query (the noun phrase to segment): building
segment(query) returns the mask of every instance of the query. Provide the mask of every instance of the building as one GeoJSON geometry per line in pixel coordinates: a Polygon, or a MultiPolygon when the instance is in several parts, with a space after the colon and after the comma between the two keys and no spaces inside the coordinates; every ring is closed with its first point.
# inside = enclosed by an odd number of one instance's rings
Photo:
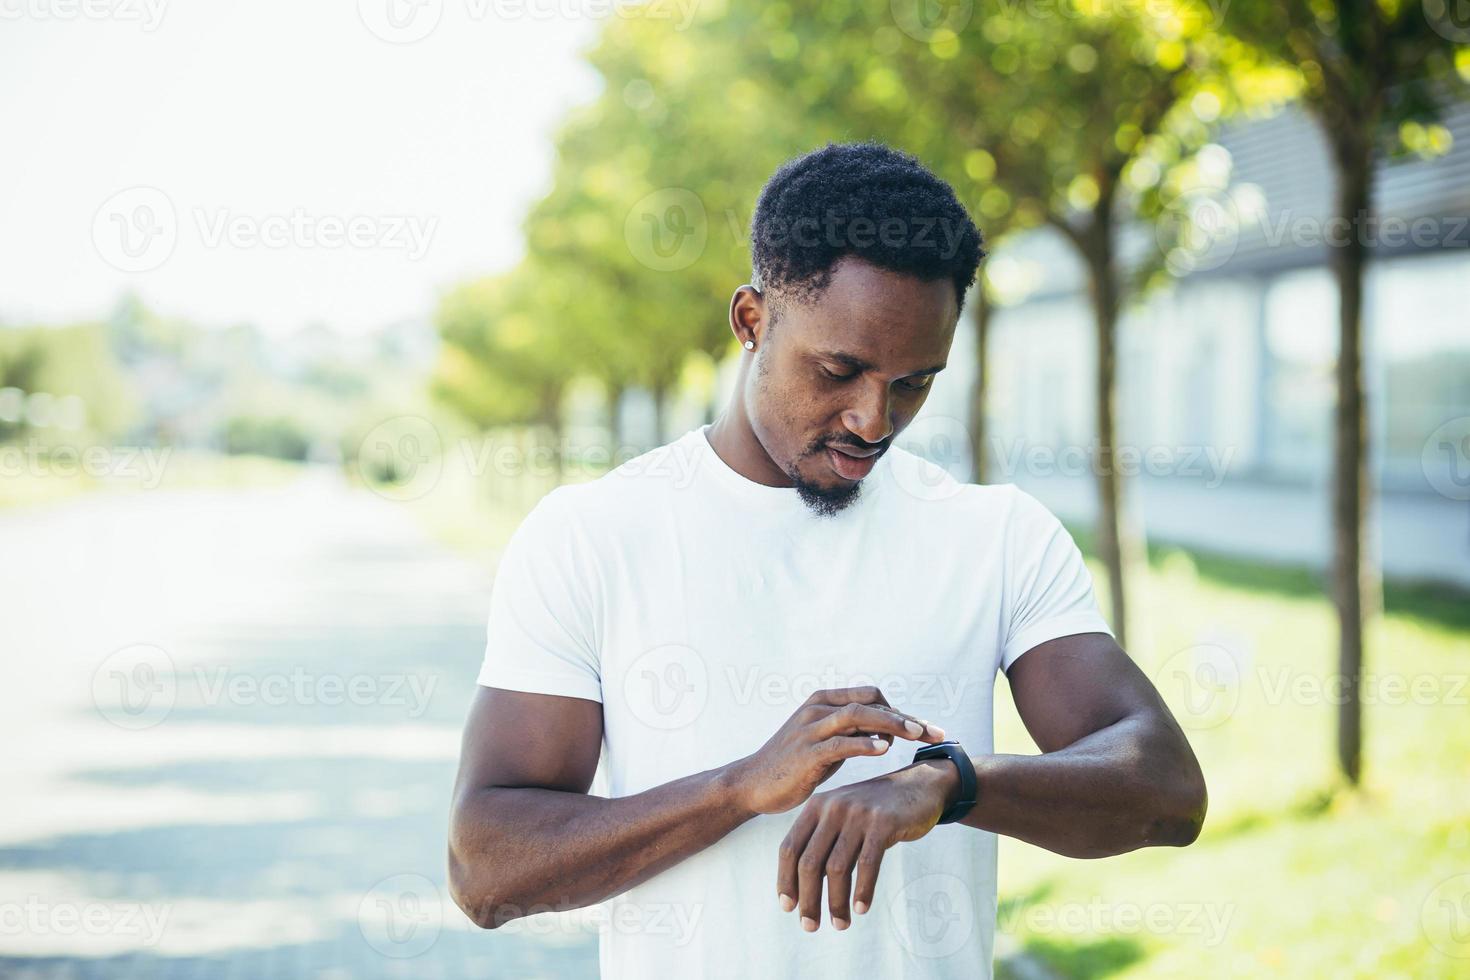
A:
{"type": "MultiPolygon", "coordinates": [[[[1120,443],[1138,452],[1138,476],[1130,481],[1131,517],[1152,539],[1260,559],[1326,567],[1330,554],[1329,520],[1337,290],[1327,263],[1333,179],[1325,143],[1315,123],[1295,108],[1268,119],[1229,126],[1209,152],[1231,172],[1228,191],[1207,202],[1223,217],[1209,237],[1171,266],[1179,276],[1126,311],[1120,324],[1118,384],[1120,443]]],[[[1365,297],[1365,365],[1374,496],[1368,539],[1388,576],[1470,584],[1470,103],[1461,103],[1444,120],[1455,141],[1445,157],[1384,161],[1376,181],[1365,297]]],[[[1084,451],[1094,443],[1093,380],[1095,346],[1084,269],[1057,233],[1044,229],[1007,244],[986,261],[992,280],[1025,297],[996,311],[992,319],[987,414],[988,481],[1017,483],[1037,494],[1066,520],[1089,524],[1097,496],[1084,451]]],[[[937,432],[935,419],[962,420],[974,377],[973,334],[964,333],[920,420],[937,432]]],[[[970,475],[968,452],[941,460],[958,475],[970,475]]],[[[1137,252],[1143,233],[1133,229],[1126,245],[1137,252]]]]}

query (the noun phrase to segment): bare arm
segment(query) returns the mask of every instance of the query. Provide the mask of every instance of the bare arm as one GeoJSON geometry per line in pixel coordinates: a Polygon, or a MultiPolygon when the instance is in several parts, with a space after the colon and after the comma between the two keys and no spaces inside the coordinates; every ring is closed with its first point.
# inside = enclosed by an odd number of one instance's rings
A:
{"type": "Polygon", "coordinates": [[[449,883],[456,902],[479,926],[493,928],[534,911],[582,907],[618,894],[710,846],[757,813],[783,812],[799,805],[850,756],[883,754],[894,736],[939,741],[943,735],[892,709],[874,687],[815,693],[758,752],[724,766],[682,778],[632,796],[610,799],[588,796],[602,741],[601,705],[590,700],[480,688],[466,725],[452,808],[449,842],[449,883]]]}
{"type": "MultiPolygon", "coordinates": [[[[977,803],[960,823],[1024,840],[1066,856],[1089,858],[1107,856],[1151,845],[1188,845],[1198,836],[1207,806],[1203,774],[1183,734],[1149,680],[1106,633],[1065,636],[1039,645],[1014,662],[1008,676],[1021,718],[1043,752],[1039,755],[995,755],[972,757],[978,784],[977,803]]],[[[784,909],[799,908],[804,929],[818,929],[824,884],[831,921],[840,930],[849,927],[852,908],[861,914],[871,905],[884,851],[898,842],[918,840],[929,832],[959,793],[958,769],[949,760],[927,760],[878,777],[811,797],[778,851],[777,897],[784,909]]]]}
{"type": "Polygon", "coordinates": [[[1186,845],[1197,839],[1208,803],[1203,775],[1186,738],[1150,681],[1109,635],[1091,632],[1045,642],[1016,660],[1007,675],[1020,716],[1043,755],[993,755],[975,759],[980,800],[962,823],[1015,837],[1068,856],[1086,858],[1108,856],[1152,845],[1186,845]]]}

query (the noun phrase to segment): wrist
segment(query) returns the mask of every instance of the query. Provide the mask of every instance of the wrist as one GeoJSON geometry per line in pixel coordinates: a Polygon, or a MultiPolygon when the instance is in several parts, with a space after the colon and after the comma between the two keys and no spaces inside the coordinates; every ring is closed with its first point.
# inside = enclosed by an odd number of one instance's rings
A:
{"type": "Polygon", "coordinates": [[[746,759],[740,759],[712,771],[712,780],[717,806],[726,811],[734,811],[742,820],[748,820],[757,815],[757,810],[751,805],[746,787],[745,768],[746,759]]]}
{"type": "Polygon", "coordinates": [[[953,795],[947,796],[947,803],[938,820],[941,824],[962,821],[975,806],[978,796],[978,781],[973,762],[958,741],[948,740],[937,744],[921,747],[915,754],[914,763],[935,763],[943,765],[954,782],[946,784],[947,788],[954,789],[953,795]]]}
{"type": "Polygon", "coordinates": [[[935,796],[941,814],[958,801],[961,788],[961,780],[957,766],[950,760],[942,758],[933,758],[913,763],[910,768],[920,771],[935,796]]]}

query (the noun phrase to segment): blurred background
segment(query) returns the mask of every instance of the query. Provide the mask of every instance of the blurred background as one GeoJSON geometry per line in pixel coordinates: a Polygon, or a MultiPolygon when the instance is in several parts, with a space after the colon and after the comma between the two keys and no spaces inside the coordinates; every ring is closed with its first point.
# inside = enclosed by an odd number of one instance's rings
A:
{"type": "MultiPolygon", "coordinates": [[[[363,0],[353,3],[7,0],[0,11],[0,585],[7,807],[0,808],[0,975],[40,976],[595,977],[598,909],[537,915],[482,934],[447,899],[443,861],[449,795],[497,554],[519,519],[555,484],[588,479],[715,416],[734,379],[728,296],[749,277],[749,227],[759,187],[780,162],[829,142],[875,138],[915,154],[957,188],[992,249],[932,398],[900,442],[970,481],[1020,483],[1065,519],[1090,559],[1104,611],[1186,728],[1210,780],[1210,820],[1195,846],[1082,863],[1003,839],[996,970],[1003,976],[1467,976],[1470,955],[1470,16],[1452,0],[1292,4],[1263,0],[756,2],[729,0],[363,0]]],[[[1036,751],[998,684],[998,750],[1036,751]]]]}

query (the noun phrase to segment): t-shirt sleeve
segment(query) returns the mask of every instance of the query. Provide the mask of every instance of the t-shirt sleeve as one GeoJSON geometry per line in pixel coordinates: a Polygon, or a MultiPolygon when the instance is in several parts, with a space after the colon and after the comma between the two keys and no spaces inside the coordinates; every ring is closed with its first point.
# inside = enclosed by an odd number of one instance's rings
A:
{"type": "Polygon", "coordinates": [[[594,602],[594,563],[565,496],[566,488],[558,488],[542,498],[513,533],[497,565],[492,588],[484,657],[477,681],[481,685],[517,691],[602,700],[594,602]]]}
{"type": "Polygon", "coordinates": [[[1007,533],[1007,631],[1002,653],[1002,669],[1008,669],[1020,656],[1044,642],[1064,636],[1094,632],[1113,634],[1097,607],[1090,574],[1073,539],[1058,519],[1035,498],[1017,488],[1007,533]]]}

